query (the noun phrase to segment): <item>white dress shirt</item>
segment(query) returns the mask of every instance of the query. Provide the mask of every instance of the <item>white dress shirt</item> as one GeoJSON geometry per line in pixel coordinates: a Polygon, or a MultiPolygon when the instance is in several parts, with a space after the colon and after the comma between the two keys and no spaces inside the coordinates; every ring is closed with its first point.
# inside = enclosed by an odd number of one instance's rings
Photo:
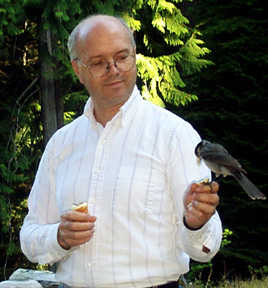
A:
{"type": "Polygon", "coordinates": [[[104,288],[117,287],[148,287],[176,280],[179,276],[189,270],[189,257],[201,262],[208,261],[214,256],[220,247],[222,230],[221,222],[217,213],[200,229],[196,231],[188,230],[183,223],[183,194],[191,182],[210,176],[210,172],[203,164],[199,164],[194,154],[194,149],[200,138],[190,124],[168,111],[142,99],[136,86],[131,96],[111,121],[103,128],[93,117],[93,103],[89,97],[83,114],[71,123],[58,130],[50,140],[42,157],[28,201],[29,212],[25,219],[20,235],[22,250],[29,260],[43,264],[59,262],[56,276],[58,280],[74,287],[100,287],[104,288]],[[87,243],[67,251],[60,247],[57,241],[57,232],[61,214],[72,207],[72,203],[87,201],[90,214],[97,217],[94,237],[87,243]],[[202,251],[203,244],[209,249],[208,254],[202,251]]]}

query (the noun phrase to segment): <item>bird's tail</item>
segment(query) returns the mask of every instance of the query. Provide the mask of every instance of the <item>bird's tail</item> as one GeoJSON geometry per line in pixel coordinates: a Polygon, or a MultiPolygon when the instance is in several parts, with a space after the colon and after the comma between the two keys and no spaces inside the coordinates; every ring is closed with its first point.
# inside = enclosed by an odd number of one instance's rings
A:
{"type": "Polygon", "coordinates": [[[234,177],[239,183],[251,199],[255,200],[256,199],[265,200],[266,198],[266,197],[251,181],[242,173],[236,174],[238,173],[232,175],[234,176],[234,177]]]}

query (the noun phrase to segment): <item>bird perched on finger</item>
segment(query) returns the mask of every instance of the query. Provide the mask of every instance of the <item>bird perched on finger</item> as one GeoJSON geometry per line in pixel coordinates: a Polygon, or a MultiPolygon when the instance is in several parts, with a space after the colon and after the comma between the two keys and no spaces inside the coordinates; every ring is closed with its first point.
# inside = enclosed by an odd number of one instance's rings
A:
{"type": "Polygon", "coordinates": [[[205,163],[211,171],[215,173],[217,177],[221,175],[225,177],[229,175],[233,176],[243,188],[250,198],[254,200],[257,199],[265,200],[266,196],[246,177],[246,171],[242,167],[240,163],[233,157],[229,153],[222,145],[210,142],[206,140],[202,140],[195,148],[195,154],[200,161],[203,159],[205,163]]]}

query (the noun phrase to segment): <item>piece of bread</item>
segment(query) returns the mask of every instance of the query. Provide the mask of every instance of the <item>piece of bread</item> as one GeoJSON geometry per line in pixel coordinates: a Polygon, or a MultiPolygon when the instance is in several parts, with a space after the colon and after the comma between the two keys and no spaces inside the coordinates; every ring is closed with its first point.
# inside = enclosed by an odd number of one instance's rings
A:
{"type": "Polygon", "coordinates": [[[83,202],[79,204],[73,204],[72,206],[72,210],[73,210],[84,213],[88,213],[88,206],[87,202],[83,202]]]}

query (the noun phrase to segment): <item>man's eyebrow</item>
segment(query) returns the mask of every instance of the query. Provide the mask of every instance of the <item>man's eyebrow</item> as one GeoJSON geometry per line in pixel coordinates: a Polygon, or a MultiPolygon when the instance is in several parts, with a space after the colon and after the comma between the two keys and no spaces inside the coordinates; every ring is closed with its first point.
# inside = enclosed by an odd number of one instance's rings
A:
{"type": "Polygon", "coordinates": [[[115,55],[118,54],[125,52],[130,52],[130,49],[128,48],[124,48],[126,49],[123,49],[115,53],[115,55]]]}

